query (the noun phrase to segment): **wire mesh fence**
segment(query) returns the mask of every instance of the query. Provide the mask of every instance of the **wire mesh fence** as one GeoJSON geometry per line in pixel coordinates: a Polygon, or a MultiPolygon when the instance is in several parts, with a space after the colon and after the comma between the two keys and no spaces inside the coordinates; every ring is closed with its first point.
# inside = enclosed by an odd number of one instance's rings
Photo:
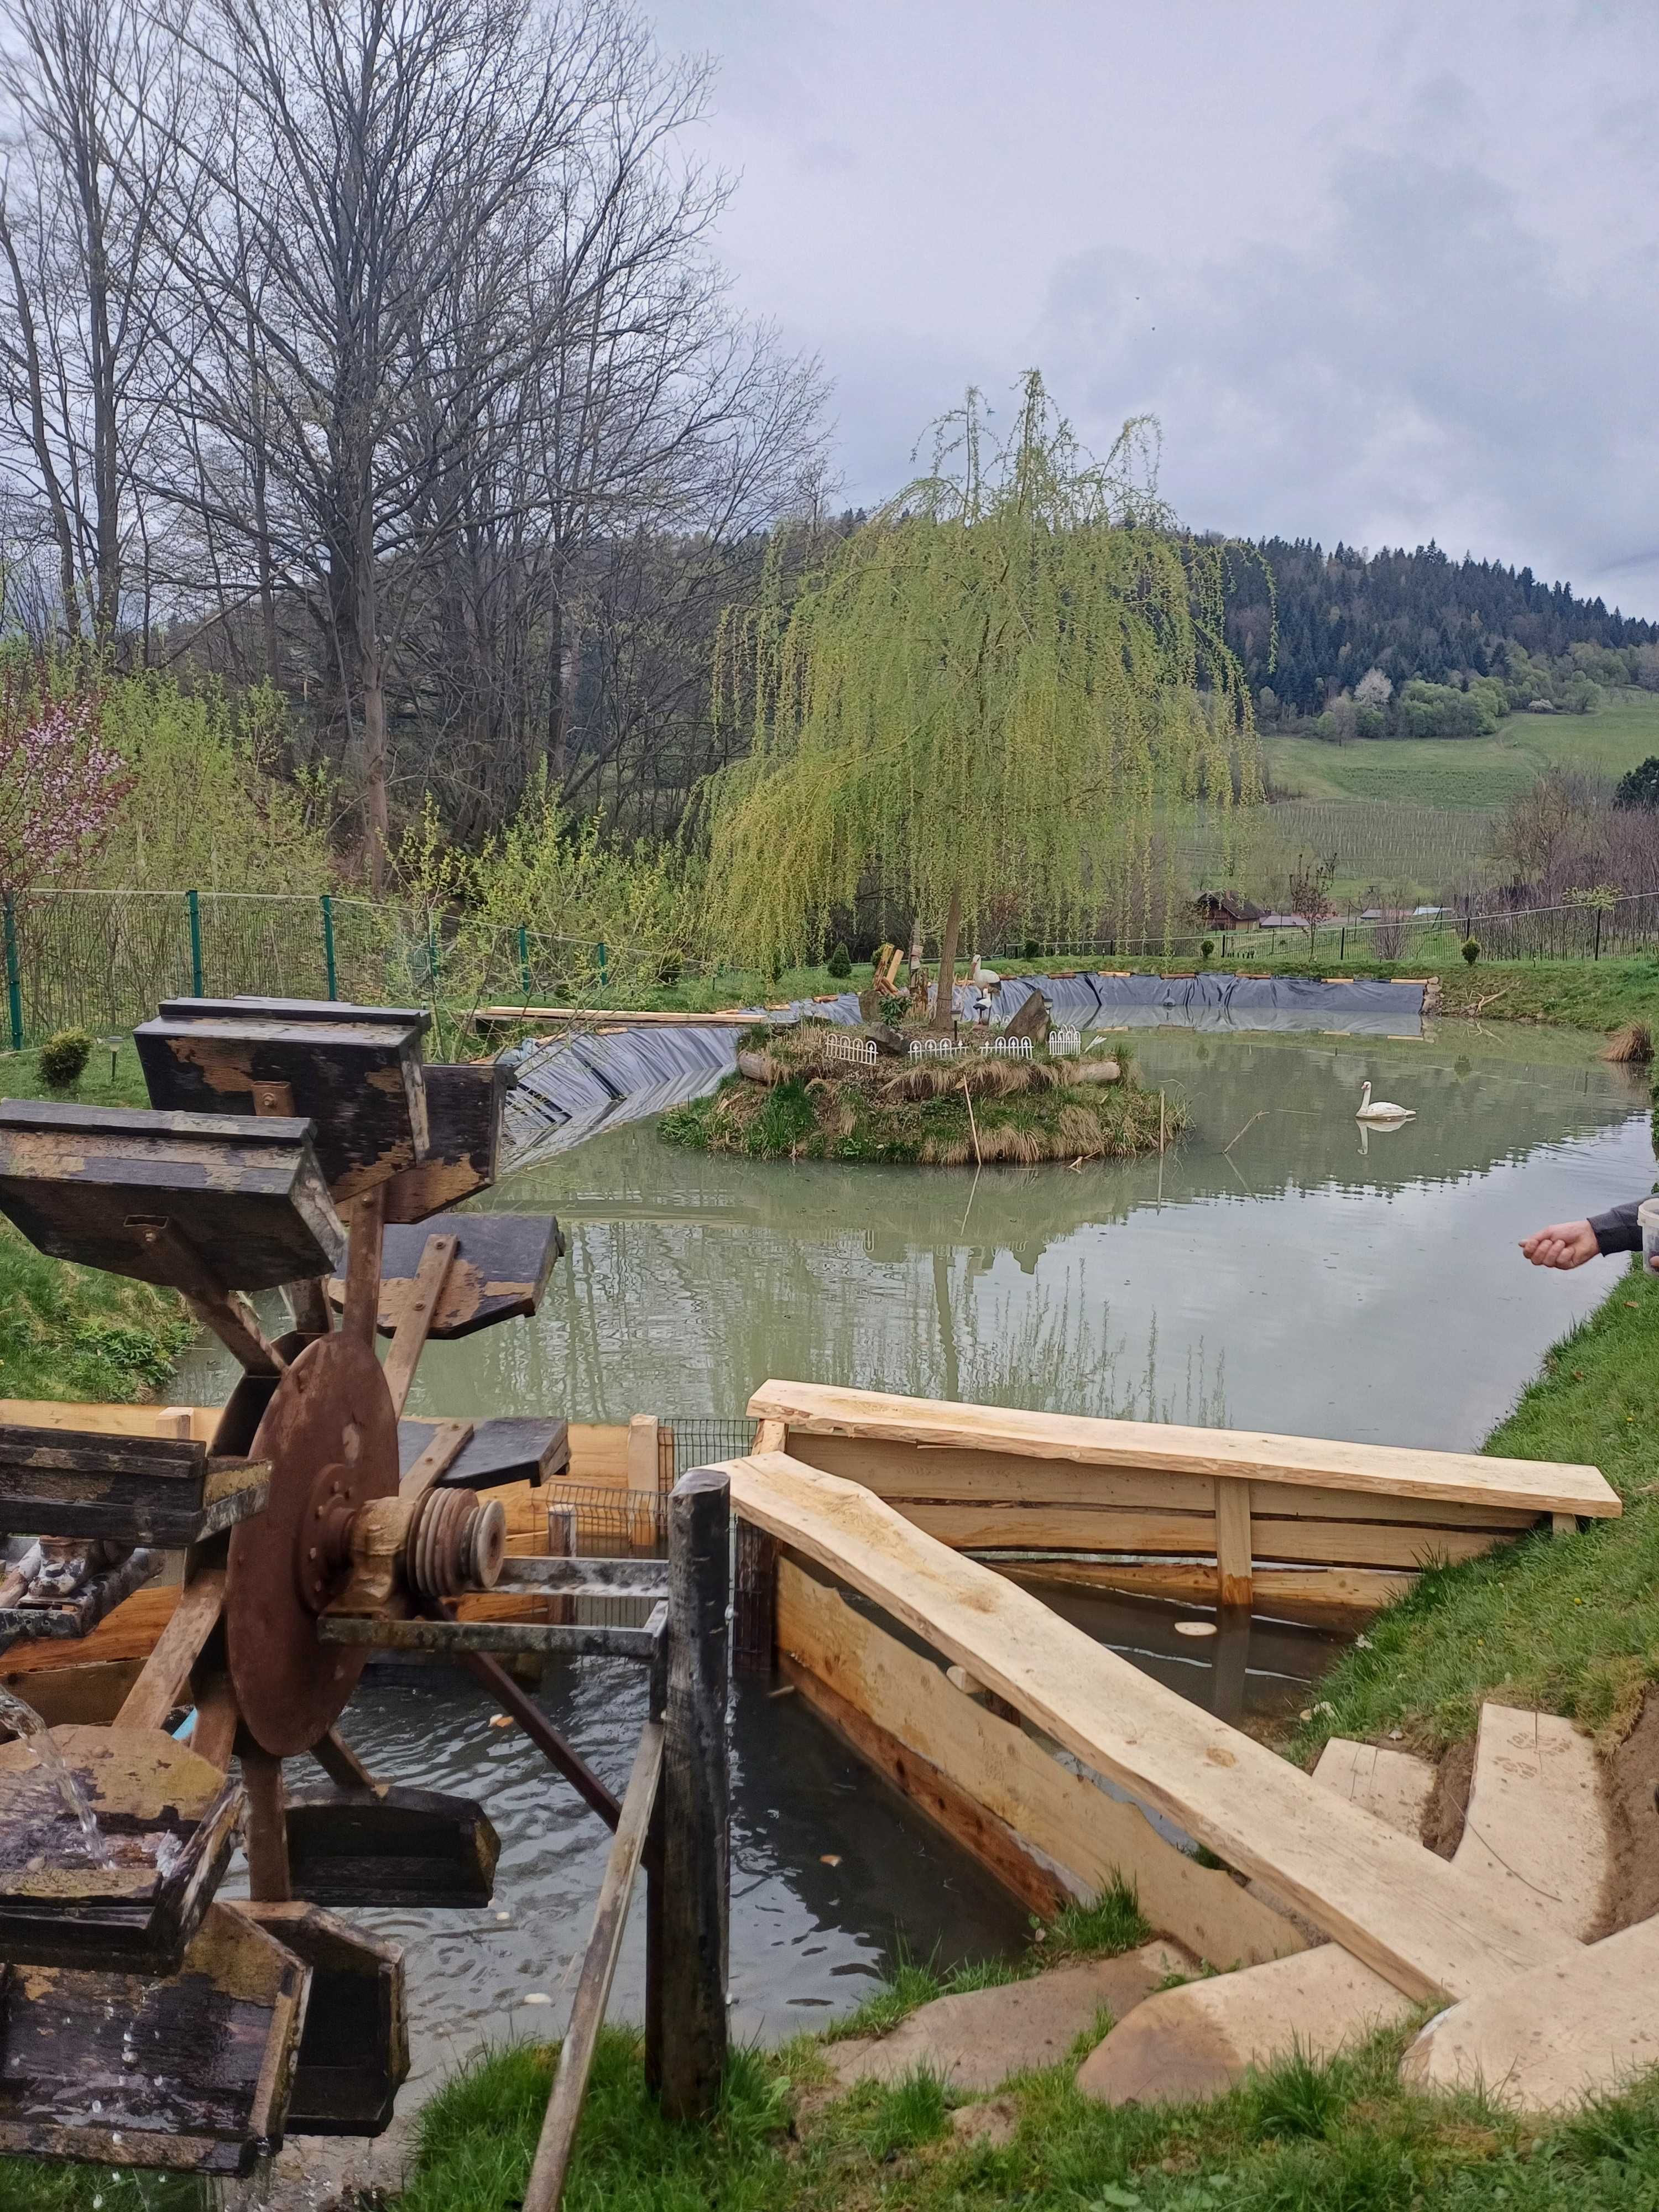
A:
{"type": "MultiPolygon", "coordinates": [[[[163,999],[249,995],[329,999],[362,1004],[431,1006],[464,1019],[483,1006],[576,1006],[626,1003],[644,988],[711,971],[659,946],[619,945],[500,925],[388,902],[317,895],[72,890],[15,893],[3,901],[5,1000],[0,1044],[18,1050],[67,1027],[114,1037],[150,1017],[163,999]]],[[[1020,953],[1100,966],[1170,958],[1254,963],[1283,955],[1431,964],[1451,960],[1471,935],[1488,959],[1590,960],[1659,949],[1659,891],[1582,894],[1547,904],[1475,899],[1425,914],[1270,918],[1267,924],[1233,927],[1220,921],[1176,935],[1024,939],[1020,953]]]]}
{"type": "Polygon", "coordinates": [[[603,1004],[606,995],[693,972],[673,951],[487,924],[435,910],[331,895],[274,895],[198,890],[181,892],[75,891],[19,892],[3,901],[5,1007],[0,1041],[16,1049],[70,1026],[109,1036],[131,1030],[167,998],[252,995],[328,999],[366,1004],[445,1005],[470,1012],[483,1005],[603,1004]]]}

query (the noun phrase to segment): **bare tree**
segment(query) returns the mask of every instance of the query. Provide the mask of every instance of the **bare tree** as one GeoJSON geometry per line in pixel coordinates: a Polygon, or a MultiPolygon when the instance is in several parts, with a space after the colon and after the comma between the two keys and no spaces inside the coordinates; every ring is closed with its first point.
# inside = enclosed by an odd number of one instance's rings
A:
{"type": "Polygon", "coordinates": [[[13,315],[0,321],[0,379],[14,484],[25,483],[55,554],[60,621],[72,639],[86,629],[107,647],[121,626],[129,558],[143,530],[135,483],[153,420],[137,382],[157,328],[161,231],[190,88],[179,40],[137,0],[12,0],[15,43],[0,54],[0,89],[14,142],[0,192],[0,258],[13,315]]]}

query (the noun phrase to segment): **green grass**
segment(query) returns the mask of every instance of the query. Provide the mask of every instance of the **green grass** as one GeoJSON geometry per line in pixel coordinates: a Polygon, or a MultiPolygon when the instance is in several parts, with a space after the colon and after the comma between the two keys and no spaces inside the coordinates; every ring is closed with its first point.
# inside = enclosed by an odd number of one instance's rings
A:
{"type": "Polygon", "coordinates": [[[1496,809],[1533,782],[1544,767],[1559,763],[1615,777],[1659,750],[1659,694],[1624,690],[1599,712],[1589,716],[1512,714],[1487,738],[1444,741],[1403,740],[1363,741],[1340,747],[1308,736],[1267,736],[1262,739],[1263,756],[1275,791],[1310,799],[1403,801],[1445,809],[1496,809]]]}
{"type": "MultiPolygon", "coordinates": [[[[708,2128],[666,2127],[645,2089],[636,2044],[613,2030],[604,2038],[565,2202],[580,2212],[970,2212],[1015,2205],[1028,2212],[1651,2212],[1659,2186],[1659,2102],[1650,2084],[1554,2128],[1519,2122],[1472,2094],[1448,2099],[1406,2093],[1394,2074],[1403,2035],[1382,2036],[1358,2053],[1321,2066],[1297,2057],[1206,2106],[1109,2108],[1091,2104],[1077,2092],[1071,2064],[1016,2077],[1006,2093],[1018,2116],[1016,2138],[1005,2148],[957,2143],[948,2124],[957,2097],[925,2073],[826,2102],[813,2088],[813,2060],[801,2045],[771,2061],[744,2051],[733,2057],[720,2110],[708,2128]]],[[[486,2059],[427,2108],[416,2172],[392,2212],[510,2212],[523,2188],[549,2066],[546,2054],[516,2050],[486,2059]]]]}
{"type": "Polygon", "coordinates": [[[1616,1734],[1634,1716],[1647,1683],[1659,1672],[1659,1493],[1651,1443],[1659,1424],[1659,1280],[1636,1267],[1621,1278],[1597,1311],[1547,1355],[1544,1370],[1484,1447],[1498,1455],[1595,1464],[1622,1498],[1625,1515],[1565,1537],[1540,1535],[1465,1564],[1425,1572],[1407,1597],[1380,1615],[1322,1682],[1319,1713],[1294,1739],[1293,1753],[1310,1760],[1329,1735],[1374,1738],[1398,1727],[1407,1741],[1428,1752],[1473,1735],[1483,1698],[1571,1715],[1590,1729],[1616,1734]]]}
{"type": "MultiPolygon", "coordinates": [[[[149,1397],[165,1386],[177,1358],[196,1332],[173,1293],[100,1272],[67,1265],[40,1254],[7,1223],[0,1220],[0,1396],[130,1402],[149,1397]]],[[[148,1101],[136,1053],[129,1039],[117,1054],[113,1079],[107,1048],[96,1049],[74,1097],[93,1105],[143,1105],[148,1101]]],[[[50,1096],[40,1080],[35,1054],[0,1055],[0,1097],[30,1099],[50,1096]]]]}
{"type": "Polygon", "coordinates": [[[964,1166],[1000,1162],[1017,1164],[1136,1156],[1158,1149],[1161,1127],[1166,1141],[1185,1120],[1179,1108],[1124,1079],[1108,1085],[1085,1085],[1052,1077],[1066,1061],[966,1060],[922,1064],[889,1060],[852,1072],[795,1041],[809,1032],[774,1033],[768,1050],[775,1071],[767,1084],[734,1075],[709,1096],[670,1109],[660,1117],[658,1133],[669,1144],[769,1159],[828,1159],[877,1164],[964,1166]],[[908,1095],[900,1086],[935,1084],[937,1095],[908,1095]]]}

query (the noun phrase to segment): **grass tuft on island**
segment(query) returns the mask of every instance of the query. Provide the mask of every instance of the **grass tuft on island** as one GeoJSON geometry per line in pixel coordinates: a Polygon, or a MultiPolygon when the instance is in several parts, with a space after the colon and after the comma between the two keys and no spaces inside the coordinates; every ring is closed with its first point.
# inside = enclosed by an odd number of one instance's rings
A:
{"type": "Polygon", "coordinates": [[[1184,1127],[1185,1113],[1176,1099],[1140,1089],[1120,1051],[1115,1080],[1086,1080],[1085,1066],[1104,1072],[1103,1060],[1054,1059],[1039,1050],[1029,1060],[972,1053],[942,1060],[881,1059],[868,1066],[828,1056],[829,1026],[810,1023],[769,1031],[764,1047],[744,1051],[740,1073],[708,1097],[665,1112],[658,1127],[666,1142],[770,1159],[815,1158],[897,1164],[1019,1164],[1131,1158],[1158,1151],[1184,1127]]]}

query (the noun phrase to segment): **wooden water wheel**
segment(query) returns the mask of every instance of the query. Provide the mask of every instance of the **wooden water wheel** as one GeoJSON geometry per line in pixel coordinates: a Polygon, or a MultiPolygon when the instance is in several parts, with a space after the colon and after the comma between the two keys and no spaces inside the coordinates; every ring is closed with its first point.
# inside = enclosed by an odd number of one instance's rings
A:
{"type": "MultiPolygon", "coordinates": [[[[467,1663],[614,1826],[619,1807],[489,1654],[495,1648],[605,1648],[606,1631],[457,1621],[454,1601],[495,1587],[503,1572],[504,1519],[489,1486],[564,1466],[562,1420],[403,1420],[423,1345],[533,1312],[562,1244],[550,1217],[444,1212],[495,1176],[505,1073],[493,1066],[425,1067],[420,1012],[256,1000],[172,1002],[137,1033],[150,1111],[0,1103],[0,1208],[45,1252],[175,1288],[241,1367],[210,1442],[0,1427],[0,1534],[35,1537],[37,1588],[19,1571],[0,1583],[0,1646],[17,1634],[76,1636],[173,1549],[185,1557],[179,1604],[113,1722],[0,1747],[0,2150],[226,2173],[251,2172],[289,2124],[368,2133],[385,2125],[407,2061],[399,1962],[317,1906],[393,1901],[471,1906],[488,1900],[498,1845],[483,1809],[465,1800],[374,1784],[334,1728],[376,1644],[409,1643],[467,1663]],[[180,2054],[176,2098],[101,2049],[110,2025],[140,2022],[180,2054]],[[252,1902],[222,1907],[214,1897],[239,1823],[247,1842],[252,1902]],[[313,1753],[335,1786],[289,1801],[283,1760],[313,1753]],[[189,2045],[233,2051],[209,2096],[187,2087],[189,2045]],[[269,1334],[250,1299],[285,1287],[294,1326],[269,1334]],[[108,1849],[98,1863],[65,1808],[78,1788],[108,1849]],[[167,1730],[193,1708],[187,1749],[167,1730]]],[[[662,1605],[651,1627],[616,1646],[664,1671],[662,1605]]],[[[577,1579],[576,1562],[514,1562],[524,1577],[577,1579]]],[[[639,1595],[662,1599],[663,1569],[640,1561],[639,1595]]]]}

